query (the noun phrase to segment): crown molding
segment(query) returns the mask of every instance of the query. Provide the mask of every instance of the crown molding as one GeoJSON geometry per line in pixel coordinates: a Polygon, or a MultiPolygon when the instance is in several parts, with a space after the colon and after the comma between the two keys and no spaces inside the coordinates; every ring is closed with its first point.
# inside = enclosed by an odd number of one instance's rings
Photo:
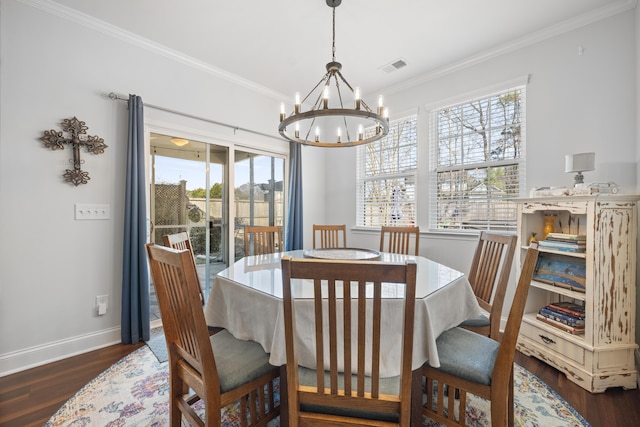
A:
{"type": "MultiPolygon", "coordinates": [[[[285,95],[249,80],[177,51],[70,8],[49,0],[16,0],[16,1],[102,33],[130,44],[173,60],[195,69],[205,72],[279,101],[288,99],[285,95]]],[[[638,0],[620,0],[531,34],[442,67],[395,85],[390,86],[382,91],[386,94],[390,94],[413,87],[517,50],[618,14],[633,9],[637,6],[638,0]]]]}
{"type": "Polygon", "coordinates": [[[537,43],[624,12],[636,8],[638,0],[621,0],[564,21],[558,24],[550,26],[544,29],[469,57],[418,76],[388,87],[381,92],[388,94],[399,92],[464,69],[508,53],[533,45],[537,43]]]}
{"type": "Polygon", "coordinates": [[[269,97],[279,100],[286,99],[286,96],[268,88],[202,61],[160,44],[105,22],[83,13],[50,0],[16,0],[19,2],[74,23],[81,25],[109,36],[183,64],[187,66],[210,74],[269,97]]]}

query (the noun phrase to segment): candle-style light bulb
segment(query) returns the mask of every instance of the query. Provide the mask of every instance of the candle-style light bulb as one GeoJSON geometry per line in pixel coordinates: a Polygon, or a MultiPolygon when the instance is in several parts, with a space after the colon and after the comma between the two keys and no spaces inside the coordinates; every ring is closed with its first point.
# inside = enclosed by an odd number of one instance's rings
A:
{"type": "Polygon", "coordinates": [[[298,138],[299,138],[299,123],[296,123],[295,132],[295,137],[298,138]]]}
{"type": "Polygon", "coordinates": [[[381,115],[383,114],[383,97],[381,94],[378,98],[378,115],[382,116],[381,115]]]}
{"type": "Polygon", "coordinates": [[[339,127],[337,130],[337,143],[340,143],[341,141],[341,130],[339,127]]]}
{"type": "Polygon", "coordinates": [[[383,119],[384,117],[387,121],[388,123],[389,119],[389,113],[388,108],[385,108],[383,112],[383,119]]]}
{"type": "Polygon", "coordinates": [[[280,120],[281,122],[286,118],[285,107],[284,103],[281,103],[280,114],[280,120]]]}
{"type": "Polygon", "coordinates": [[[358,110],[361,108],[361,99],[360,88],[358,87],[356,87],[354,93],[355,105],[355,109],[358,110]]]}
{"type": "Polygon", "coordinates": [[[300,95],[297,91],[295,95],[294,113],[297,114],[300,112],[300,95]]]}
{"type": "Polygon", "coordinates": [[[325,85],[323,91],[323,108],[326,109],[328,108],[329,94],[329,85],[325,85]]]}
{"type": "Polygon", "coordinates": [[[363,126],[361,123],[358,127],[358,140],[362,140],[363,138],[363,126]]]}
{"type": "Polygon", "coordinates": [[[316,127],[315,136],[315,142],[319,142],[320,130],[320,128],[318,127],[316,127]]]}

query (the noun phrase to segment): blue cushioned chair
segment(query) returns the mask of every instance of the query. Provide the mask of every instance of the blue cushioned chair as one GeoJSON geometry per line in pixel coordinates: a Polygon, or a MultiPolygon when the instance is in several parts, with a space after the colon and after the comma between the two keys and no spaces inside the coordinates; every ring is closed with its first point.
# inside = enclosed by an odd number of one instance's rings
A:
{"type": "Polygon", "coordinates": [[[460,326],[471,331],[490,337],[500,342],[500,322],[505,294],[508,284],[517,240],[516,236],[482,231],[479,238],[468,276],[471,285],[479,305],[488,312],[488,317],[484,315],[464,321],[460,326]]]}
{"type": "Polygon", "coordinates": [[[168,351],[169,361],[170,387],[169,394],[171,427],[180,427],[183,415],[193,426],[221,426],[221,408],[240,400],[240,426],[262,427],[281,413],[274,397],[274,382],[279,376],[280,369],[268,363],[269,356],[257,342],[237,340],[228,331],[223,330],[210,337],[200,299],[198,282],[192,256],[188,250],[181,250],[148,244],[146,248],[159,304],[168,351]],[[200,399],[205,405],[204,420],[199,419],[192,405],[200,399]],[[189,389],[195,394],[187,396],[189,389]]]}
{"type": "MultiPolygon", "coordinates": [[[[421,407],[422,414],[434,420],[449,426],[459,426],[466,425],[466,392],[468,392],[491,401],[491,425],[496,426],[513,425],[513,369],[515,349],[528,292],[537,259],[538,251],[535,246],[528,249],[502,339],[500,343],[488,337],[457,327],[444,332],[437,339],[437,348],[440,361],[440,368],[432,368],[427,362],[422,369],[426,402],[421,407]],[[445,409],[445,389],[448,389],[447,405],[445,409]],[[459,409],[455,411],[455,401],[459,398],[459,409]]],[[[414,392],[422,394],[420,381],[414,383],[414,392]]],[[[418,404],[420,399],[414,399],[414,405],[418,404]]]]}
{"type": "Polygon", "coordinates": [[[285,255],[282,260],[283,300],[287,369],[287,392],[290,425],[316,426],[321,427],[342,425],[387,427],[394,426],[408,427],[411,422],[412,355],[415,306],[416,260],[409,260],[404,265],[369,261],[333,261],[307,258],[295,259],[285,255]],[[385,306],[381,301],[382,282],[404,285],[402,328],[397,332],[403,336],[400,357],[397,361],[398,377],[380,378],[380,349],[384,344],[380,338],[381,323],[385,317],[385,306]],[[301,338],[296,334],[294,289],[302,283],[296,278],[305,280],[302,285],[314,288],[314,305],[315,333],[301,338]],[[303,339],[315,345],[315,369],[298,367],[297,339],[303,339]],[[324,360],[325,348],[329,348],[330,360],[324,360]],[[372,295],[366,296],[370,289],[372,295]]]}

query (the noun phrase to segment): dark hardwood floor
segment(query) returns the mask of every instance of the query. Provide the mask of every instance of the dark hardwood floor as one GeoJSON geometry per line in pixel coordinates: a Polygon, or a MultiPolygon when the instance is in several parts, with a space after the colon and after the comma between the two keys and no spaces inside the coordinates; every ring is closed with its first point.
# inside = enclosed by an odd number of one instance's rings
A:
{"type": "Polygon", "coordinates": [[[114,363],[144,344],[134,345],[115,345],[62,360],[0,378],[0,426],[12,427],[41,426],[72,396],[88,382],[114,363]]]}
{"type": "MultiPolygon", "coordinates": [[[[93,378],[121,358],[143,345],[117,345],[98,350],[0,378],[0,426],[11,427],[42,426],[72,395],[93,378]]],[[[564,398],[571,405],[594,427],[635,426],[640,424],[640,390],[609,389],[605,393],[591,394],[571,382],[562,374],[553,368],[537,360],[517,353],[516,362],[537,376],[564,398]]]]}

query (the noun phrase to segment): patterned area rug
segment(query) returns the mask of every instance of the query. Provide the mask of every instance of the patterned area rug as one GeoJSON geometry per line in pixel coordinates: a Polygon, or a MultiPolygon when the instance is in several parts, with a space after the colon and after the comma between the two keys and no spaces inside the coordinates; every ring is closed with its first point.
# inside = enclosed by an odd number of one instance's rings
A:
{"type": "MultiPolygon", "coordinates": [[[[89,383],[63,405],[44,426],[169,426],[169,420],[167,395],[168,391],[168,377],[167,362],[160,363],[149,348],[145,346],[125,357],[105,371],[89,383]]],[[[531,373],[517,365],[514,378],[516,403],[515,420],[517,426],[590,426],[583,418],[558,395],[531,373]]],[[[468,396],[467,423],[471,426],[487,426],[491,424],[488,418],[489,402],[474,396],[468,396]]],[[[238,404],[225,408],[223,415],[223,425],[229,427],[239,426],[238,404]]],[[[440,426],[430,420],[425,420],[424,426],[440,426]]],[[[278,427],[278,419],[271,423],[270,427],[278,427]]]]}

